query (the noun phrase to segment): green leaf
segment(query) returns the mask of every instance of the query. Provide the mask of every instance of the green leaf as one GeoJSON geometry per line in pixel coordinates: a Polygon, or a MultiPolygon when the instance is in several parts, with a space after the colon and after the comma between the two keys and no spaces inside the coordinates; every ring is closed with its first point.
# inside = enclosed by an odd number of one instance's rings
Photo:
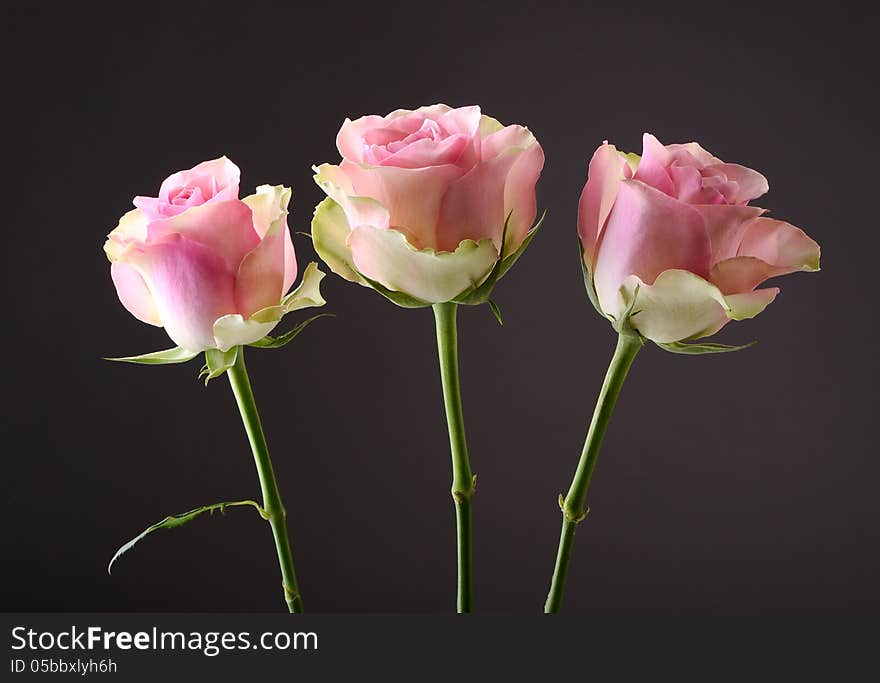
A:
{"type": "Polygon", "coordinates": [[[694,355],[724,353],[743,350],[756,344],[757,340],[744,345],[734,346],[717,343],[687,343],[679,342],[657,343],[658,346],[671,353],[694,355]]]}
{"type": "Polygon", "coordinates": [[[205,351],[205,356],[206,364],[200,373],[199,377],[205,376],[205,384],[207,385],[210,380],[216,378],[224,373],[235,364],[240,346],[236,346],[224,352],[218,349],[209,349],[205,351]]]}
{"type": "Polygon", "coordinates": [[[168,516],[159,522],[150,526],[118,549],[112,558],[108,566],[108,574],[112,573],[112,566],[120,557],[148,535],[161,529],[172,529],[183,525],[205,512],[212,514],[216,511],[224,514],[227,507],[250,506],[255,508],[264,519],[268,519],[267,514],[257,502],[250,500],[242,501],[222,502],[200,507],[181,514],[168,516]]]}
{"type": "Polygon", "coordinates": [[[489,306],[491,311],[500,325],[503,326],[503,321],[500,310],[495,302],[490,299],[487,302],[489,306]]]}
{"type": "Polygon", "coordinates": [[[300,323],[287,332],[282,334],[277,337],[273,337],[268,335],[247,345],[259,348],[280,348],[289,343],[312,322],[323,317],[336,317],[332,314],[323,313],[314,316],[300,323]]]}
{"type": "Polygon", "coordinates": [[[594,307],[604,318],[609,318],[602,310],[599,303],[598,298],[593,281],[592,275],[584,260],[584,251],[582,243],[578,235],[578,256],[582,269],[585,287],[590,301],[594,307]]]}
{"type": "Polygon", "coordinates": [[[122,362],[151,365],[173,364],[186,362],[196,357],[201,352],[194,352],[178,347],[174,348],[145,354],[137,356],[105,358],[104,360],[122,362]]]}

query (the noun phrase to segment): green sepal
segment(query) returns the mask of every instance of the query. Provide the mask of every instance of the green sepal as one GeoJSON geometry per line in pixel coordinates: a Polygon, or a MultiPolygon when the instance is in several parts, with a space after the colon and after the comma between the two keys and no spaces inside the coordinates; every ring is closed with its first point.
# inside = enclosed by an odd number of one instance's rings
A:
{"type": "Polygon", "coordinates": [[[150,526],[118,549],[111,559],[107,569],[111,575],[113,565],[120,557],[148,535],[160,529],[172,529],[183,525],[205,512],[212,514],[216,511],[225,513],[225,508],[250,505],[254,507],[264,519],[268,519],[266,512],[257,502],[249,500],[216,503],[200,507],[181,514],[168,516],[159,522],[150,526]]]}
{"type": "Polygon", "coordinates": [[[716,343],[687,343],[679,342],[657,343],[657,345],[666,351],[679,354],[696,355],[725,353],[743,350],[755,345],[758,341],[753,341],[747,344],[735,346],[716,343]]]}
{"type": "Polygon", "coordinates": [[[181,347],[173,347],[175,348],[129,357],[122,357],[104,358],[104,360],[139,364],[152,365],[173,364],[186,362],[196,357],[201,352],[192,352],[181,347]]]}
{"type": "Polygon", "coordinates": [[[452,300],[456,303],[470,305],[478,305],[488,302],[492,291],[500,278],[512,267],[532,241],[543,222],[546,215],[546,210],[537,223],[527,233],[522,243],[514,253],[508,256],[504,254],[509,223],[512,213],[508,214],[503,227],[501,242],[501,252],[492,270],[482,283],[467,289],[452,300]]]}
{"type": "MultiPolygon", "coordinates": [[[[640,286],[636,284],[631,298],[627,303],[627,307],[619,319],[617,319],[613,316],[605,316],[611,321],[613,329],[620,335],[637,338],[643,346],[646,339],[632,324],[631,319],[639,313],[639,311],[634,310],[638,296],[640,286]]],[[[621,286],[620,291],[621,296],[626,300],[627,296],[625,288],[621,286]]]]}
{"type": "Polygon", "coordinates": [[[495,302],[491,299],[486,301],[492,313],[500,326],[503,326],[503,321],[501,313],[499,308],[495,302]]]}
{"type": "Polygon", "coordinates": [[[504,276],[508,270],[512,267],[524,252],[534,238],[541,227],[546,217],[547,211],[545,210],[537,222],[527,233],[522,243],[513,254],[503,258],[499,272],[498,279],[504,276]]]}
{"type": "Polygon", "coordinates": [[[314,316],[303,321],[290,330],[276,337],[273,337],[268,335],[247,345],[252,347],[273,349],[283,347],[289,343],[308,325],[319,318],[326,317],[335,317],[333,314],[323,313],[314,316]]]}
{"type": "Polygon", "coordinates": [[[602,311],[595,288],[592,275],[584,260],[584,249],[580,238],[578,235],[578,257],[581,265],[585,287],[590,301],[599,314],[606,318],[610,318],[602,311]]]}
{"type": "Polygon", "coordinates": [[[205,376],[205,386],[211,380],[223,374],[235,364],[240,347],[236,346],[224,352],[218,349],[209,349],[205,351],[205,357],[206,363],[200,372],[199,378],[205,376]]]}
{"type": "Polygon", "coordinates": [[[391,302],[403,308],[420,308],[432,306],[432,304],[405,293],[389,289],[377,281],[369,278],[359,271],[355,270],[359,276],[363,278],[371,287],[391,302]]]}

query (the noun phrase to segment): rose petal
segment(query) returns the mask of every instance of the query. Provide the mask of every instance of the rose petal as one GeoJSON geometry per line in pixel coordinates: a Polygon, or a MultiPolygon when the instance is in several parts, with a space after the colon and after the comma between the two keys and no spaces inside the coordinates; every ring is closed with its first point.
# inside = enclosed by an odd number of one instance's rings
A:
{"type": "Polygon", "coordinates": [[[729,308],[728,315],[732,320],[741,320],[753,318],[765,309],[768,305],[774,301],[780,290],[776,287],[761,289],[749,292],[724,296],[729,308]]]}
{"type": "Polygon", "coordinates": [[[454,165],[447,165],[416,169],[404,169],[392,167],[365,167],[344,160],[339,167],[351,184],[351,196],[371,197],[389,212],[390,226],[405,233],[412,243],[419,248],[446,249],[450,242],[436,233],[441,202],[450,185],[463,174],[461,170],[454,165]]]}
{"type": "Polygon", "coordinates": [[[380,165],[412,169],[445,164],[456,164],[466,148],[471,142],[471,138],[460,134],[456,134],[437,141],[427,138],[423,138],[404,147],[381,160],[380,165]]]}
{"type": "Polygon", "coordinates": [[[114,262],[129,243],[144,243],[147,239],[147,228],[149,221],[147,215],[139,209],[133,209],[122,216],[116,228],[110,232],[104,246],[104,250],[110,261],[114,262]]]}
{"type": "Polygon", "coordinates": [[[463,240],[470,239],[478,241],[489,237],[500,251],[505,218],[505,186],[509,173],[522,154],[521,150],[512,148],[499,155],[477,165],[461,178],[451,184],[441,203],[434,242],[438,251],[450,252],[455,250],[463,240]]]}
{"type": "Polygon", "coordinates": [[[739,205],[715,204],[713,205],[693,205],[693,209],[703,217],[711,247],[711,263],[714,264],[736,255],[742,239],[751,222],[765,212],[763,208],[739,205]]]}
{"type": "Polygon", "coordinates": [[[256,247],[261,240],[254,228],[251,209],[248,205],[238,200],[206,203],[171,218],[150,223],[148,227],[149,242],[154,243],[162,241],[175,234],[183,235],[190,241],[204,245],[222,258],[227,269],[231,272],[236,272],[244,256],[256,247]]]}
{"type": "Polygon", "coordinates": [[[276,186],[260,185],[255,194],[245,197],[242,201],[250,207],[253,215],[253,222],[255,230],[260,237],[264,237],[270,226],[280,217],[284,216],[285,221],[283,230],[284,250],[284,275],[282,289],[282,294],[288,291],[296,278],[298,269],[296,259],[295,250],[287,223],[286,214],[291,195],[290,189],[282,185],[276,186]]]}
{"type": "Polygon", "coordinates": [[[267,323],[245,318],[238,314],[229,314],[219,318],[214,322],[213,329],[214,340],[217,348],[225,352],[235,346],[249,344],[261,339],[271,332],[277,325],[280,319],[267,323]]]}
{"type": "Polygon", "coordinates": [[[675,188],[667,170],[672,160],[672,154],[652,135],[646,132],[643,136],[643,153],[635,173],[634,178],[670,196],[675,196],[675,188]]]}
{"type": "Polygon", "coordinates": [[[448,302],[468,288],[483,282],[495,264],[499,255],[491,239],[486,239],[479,242],[463,241],[454,252],[438,253],[430,249],[418,250],[407,241],[404,234],[392,229],[385,230],[362,226],[353,230],[349,237],[349,244],[356,267],[365,276],[380,283],[391,290],[402,292],[429,303],[448,302]]]}
{"type": "Polygon", "coordinates": [[[614,146],[605,142],[595,152],[589,164],[588,177],[580,198],[578,210],[578,231],[584,251],[585,262],[590,270],[594,269],[597,244],[617,195],[620,182],[626,175],[629,168],[624,156],[620,154],[614,146]]]}
{"type": "Polygon", "coordinates": [[[716,264],[710,273],[710,281],[718,287],[725,295],[750,292],[762,282],[771,277],[789,272],[783,269],[778,269],[755,257],[741,256],[727,259],[716,264]]]}
{"type": "Polygon", "coordinates": [[[628,276],[637,275],[643,282],[651,284],[661,272],[671,269],[683,269],[702,277],[708,276],[711,252],[709,239],[702,217],[694,208],[636,180],[622,180],[620,184],[617,198],[610,213],[599,245],[594,272],[594,283],[602,310],[613,315],[620,314],[619,289],[628,276]]]}
{"type": "Polygon", "coordinates": [[[311,225],[313,246],[320,257],[331,269],[335,273],[347,280],[366,286],[370,286],[356,271],[352,254],[348,244],[350,229],[345,213],[340,205],[329,196],[317,205],[311,225]]]}
{"type": "MultiPolygon", "coordinates": [[[[638,292],[631,323],[642,335],[658,343],[672,342],[698,338],[719,328],[727,319],[726,311],[728,305],[720,291],[704,279],[686,270],[672,269],[659,274],[653,284],[648,284],[633,275],[625,281],[624,288],[626,301],[630,300],[638,285],[638,292]]],[[[623,296],[618,293],[617,311],[623,311],[627,307],[623,296]]]]}
{"type": "Polygon", "coordinates": [[[235,311],[234,290],[234,273],[213,249],[175,233],[164,242],[141,249],[132,248],[126,254],[126,259],[140,273],[151,293],[159,315],[168,335],[180,346],[191,351],[199,351],[214,347],[213,323],[217,318],[235,311]]]}
{"type": "Polygon", "coordinates": [[[121,303],[137,319],[149,324],[161,327],[163,323],[149,289],[141,276],[135,268],[125,262],[117,261],[111,265],[111,276],[121,303]]]}
{"type": "Polygon", "coordinates": [[[747,228],[738,249],[737,256],[752,256],[760,259],[774,267],[782,269],[786,272],[805,271],[819,271],[820,253],[820,246],[802,230],[788,223],[765,217],[761,217],[751,222],[747,228]]]}
{"type": "Polygon", "coordinates": [[[747,167],[736,164],[722,163],[708,166],[706,171],[721,172],[731,181],[736,183],[738,190],[734,196],[728,199],[733,203],[745,203],[766,194],[769,189],[768,181],[762,174],[747,167]]]}
{"type": "Polygon", "coordinates": [[[284,235],[289,234],[285,214],[275,220],[257,247],[244,257],[238,270],[235,286],[235,294],[236,310],[246,318],[261,309],[279,304],[284,291],[285,267],[285,244],[284,235]]]}

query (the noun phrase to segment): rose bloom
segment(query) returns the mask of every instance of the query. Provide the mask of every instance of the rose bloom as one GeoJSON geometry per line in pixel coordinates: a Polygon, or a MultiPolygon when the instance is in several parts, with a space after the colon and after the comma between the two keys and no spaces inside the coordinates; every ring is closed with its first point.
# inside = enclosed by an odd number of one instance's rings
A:
{"type": "Polygon", "coordinates": [[[599,309],[615,321],[623,315],[636,295],[631,323],[643,336],[661,344],[699,338],[715,333],[729,321],[754,317],[774,300],[780,288],[757,288],[768,278],[797,271],[818,271],[820,246],[794,225],[763,216],[766,210],[747,204],[768,191],[767,178],[754,170],[716,158],[697,143],[662,145],[653,135],[644,134],[642,156],[622,153],[606,142],[597,149],[589,165],[589,177],[580,199],[578,225],[585,265],[591,277],[599,309]]]}
{"type": "Polygon", "coordinates": [[[250,343],[267,335],[283,314],[281,301],[297,275],[297,263],[286,220],[290,190],[281,186],[260,186],[256,193],[239,201],[239,168],[224,157],[169,176],[161,185],[158,197],[135,197],[136,208],[124,214],[103,247],[111,263],[111,275],[122,304],[139,320],[163,328],[181,348],[194,352],[215,348],[225,351],[236,345],[250,343]]]}
{"type": "Polygon", "coordinates": [[[330,198],[317,207],[312,236],[318,253],[336,273],[349,280],[371,287],[371,280],[392,291],[401,292],[425,304],[450,301],[485,280],[501,256],[505,259],[518,251],[536,217],[535,186],[545,161],[541,147],[528,129],[518,125],[504,126],[474,105],[455,109],[439,104],[413,110],[397,110],[385,116],[372,115],[344,122],[335,142],[343,161],[337,165],[324,164],[316,168],[316,180],[330,198]]]}

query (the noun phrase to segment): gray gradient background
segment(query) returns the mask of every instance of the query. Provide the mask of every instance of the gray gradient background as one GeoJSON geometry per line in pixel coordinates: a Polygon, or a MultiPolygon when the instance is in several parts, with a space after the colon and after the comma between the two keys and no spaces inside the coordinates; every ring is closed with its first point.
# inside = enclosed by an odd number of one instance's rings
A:
{"type": "MultiPolygon", "coordinates": [[[[117,546],[149,523],[202,503],[259,496],[253,464],[226,380],[198,383],[198,364],[152,368],[106,363],[100,356],[134,354],[170,346],[163,332],[137,322],[118,304],[100,245],[135,194],[153,194],[167,173],[225,153],[243,168],[242,191],[268,181],[293,185],[291,229],[305,231],[321,193],[311,180],[310,164],[338,159],[333,138],[343,118],[430,103],[478,104],[503,122],[528,124],[543,144],[547,160],[538,195],[548,221],[529,251],[495,291],[506,322],[500,329],[487,308],[465,308],[459,316],[463,394],[472,465],[480,480],[474,504],[476,610],[539,612],[548,586],[560,521],[555,497],[567,488],[615,337],[586,300],[574,245],[576,206],[590,153],[605,138],[636,152],[645,128],[667,142],[697,139],[719,156],[764,171],[772,190],[759,204],[807,230],[823,247],[823,272],[785,277],[779,299],[757,320],[728,326],[720,341],[762,343],[744,353],[702,358],[673,357],[650,345],[638,358],[612,421],[588,498],[592,513],[578,532],[565,609],[577,613],[878,613],[880,594],[874,278],[878,251],[877,49],[870,16],[839,2],[822,17],[766,4],[754,11],[736,2],[668,13],[619,3],[421,4],[368,6],[194,3],[176,5],[73,3],[5,9],[2,42],[7,122],[4,141],[5,333],[0,609],[7,610],[279,610],[282,602],[270,532],[250,510],[235,510],[150,539],[121,561],[111,579],[104,567],[117,546]]],[[[454,604],[454,541],[449,462],[430,310],[400,310],[374,293],[329,276],[324,290],[335,319],[321,320],[283,351],[249,351],[249,367],[286,501],[299,579],[309,611],[448,611],[454,604]]],[[[307,238],[294,238],[301,268],[314,256],[307,238]]]]}

